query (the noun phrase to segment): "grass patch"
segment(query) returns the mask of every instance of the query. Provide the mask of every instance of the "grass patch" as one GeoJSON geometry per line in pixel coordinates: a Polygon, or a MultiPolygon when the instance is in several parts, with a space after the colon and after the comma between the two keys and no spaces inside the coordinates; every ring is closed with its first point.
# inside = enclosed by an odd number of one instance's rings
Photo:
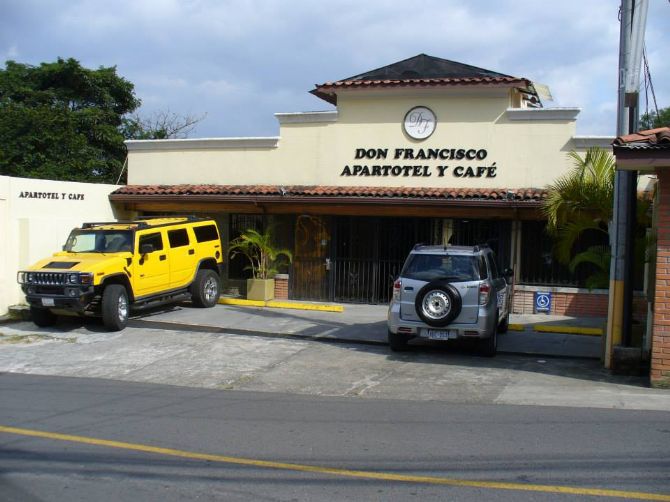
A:
{"type": "Polygon", "coordinates": [[[73,343],[77,340],[74,337],[60,338],[48,335],[38,334],[7,335],[0,333],[0,345],[4,344],[8,345],[13,344],[29,344],[47,341],[59,341],[69,343],[73,343]]]}

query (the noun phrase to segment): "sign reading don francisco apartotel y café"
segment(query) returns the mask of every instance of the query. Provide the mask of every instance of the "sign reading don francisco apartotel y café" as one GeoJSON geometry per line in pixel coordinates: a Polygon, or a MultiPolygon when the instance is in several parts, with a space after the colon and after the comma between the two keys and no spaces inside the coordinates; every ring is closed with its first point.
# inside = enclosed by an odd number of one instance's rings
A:
{"type": "Polygon", "coordinates": [[[497,174],[497,162],[485,163],[489,152],[483,148],[389,148],[357,148],[354,155],[355,160],[366,159],[377,161],[384,161],[384,163],[358,164],[345,165],[340,176],[354,176],[367,177],[372,176],[391,177],[432,177],[441,178],[447,176],[452,176],[458,178],[495,178],[497,174]],[[437,161],[433,164],[419,163],[415,161],[437,161]],[[454,161],[448,165],[442,161],[454,161]]]}

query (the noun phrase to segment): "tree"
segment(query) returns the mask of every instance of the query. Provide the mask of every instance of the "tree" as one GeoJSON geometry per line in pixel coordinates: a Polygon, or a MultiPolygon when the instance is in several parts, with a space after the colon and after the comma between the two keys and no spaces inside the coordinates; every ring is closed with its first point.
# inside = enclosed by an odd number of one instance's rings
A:
{"type": "MultiPolygon", "coordinates": [[[[570,266],[571,271],[584,264],[591,264],[593,272],[586,281],[587,288],[608,288],[610,255],[609,240],[609,223],[612,219],[615,171],[615,161],[608,151],[598,148],[589,148],[583,158],[574,150],[568,154],[573,163],[573,169],[548,186],[548,196],[541,209],[547,220],[547,231],[555,238],[555,253],[559,261],[570,266]],[[586,236],[590,236],[592,240],[600,240],[603,244],[593,245],[581,250],[578,243],[586,236]]],[[[644,230],[648,224],[648,216],[649,200],[638,199],[637,210],[638,240],[644,242],[644,230]]],[[[643,257],[644,245],[636,245],[638,257],[643,257]]]]}
{"type": "Polygon", "coordinates": [[[134,115],[123,119],[121,130],[125,139],[141,140],[154,139],[171,139],[175,138],[182,139],[188,137],[189,133],[193,130],[197,123],[204,119],[204,115],[199,117],[189,116],[181,116],[169,111],[160,111],[147,118],[143,118],[138,115],[134,115]]]}
{"type": "Polygon", "coordinates": [[[134,85],[116,74],[116,67],[103,67],[93,70],[82,67],[79,62],[72,58],[65,60],[60,58],[55,62],[34,66],[8,61],[0,71],[0,174],[23,177],[92,182],[115,182],[122,168],[126,153],[121,127],[123,116],[134,111],[141,104],[134,94],[134,85]]]}
{"type": "Polygon", "coordinates": [[[655,111],[643,114],[641,118],[640,117],[639,128],[641,130],[647,130],[656,128],[661,127],[670,126],[670,107],[659,109],[658,113],[655,111]]]}

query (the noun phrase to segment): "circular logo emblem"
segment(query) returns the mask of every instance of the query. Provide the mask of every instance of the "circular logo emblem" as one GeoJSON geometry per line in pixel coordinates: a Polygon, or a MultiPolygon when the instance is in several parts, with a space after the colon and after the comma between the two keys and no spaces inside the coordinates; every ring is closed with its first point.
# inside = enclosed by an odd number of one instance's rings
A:
{"type": "Polygon", "coordinates": [[[436,117],[432,110],[426,107],[419,106],[411,109],[405,116],[403,126],[407,135],[415,139],[426,139],[434,132],[436,125],[436,117]]]}

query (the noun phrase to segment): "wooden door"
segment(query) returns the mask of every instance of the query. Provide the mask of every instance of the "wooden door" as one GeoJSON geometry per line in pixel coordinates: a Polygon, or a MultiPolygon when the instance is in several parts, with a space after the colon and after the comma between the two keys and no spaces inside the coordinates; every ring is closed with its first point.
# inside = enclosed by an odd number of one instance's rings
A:
{"type": "Polygon", "coordinates": [[[295,253],[291,280],[292,284],[292,298],[299,299],[328,300],[328,281],[329,255],[331,236],[329,228],[329,221],[326,217],[302,215],[296,219],[295,240],[295,253]]]}

